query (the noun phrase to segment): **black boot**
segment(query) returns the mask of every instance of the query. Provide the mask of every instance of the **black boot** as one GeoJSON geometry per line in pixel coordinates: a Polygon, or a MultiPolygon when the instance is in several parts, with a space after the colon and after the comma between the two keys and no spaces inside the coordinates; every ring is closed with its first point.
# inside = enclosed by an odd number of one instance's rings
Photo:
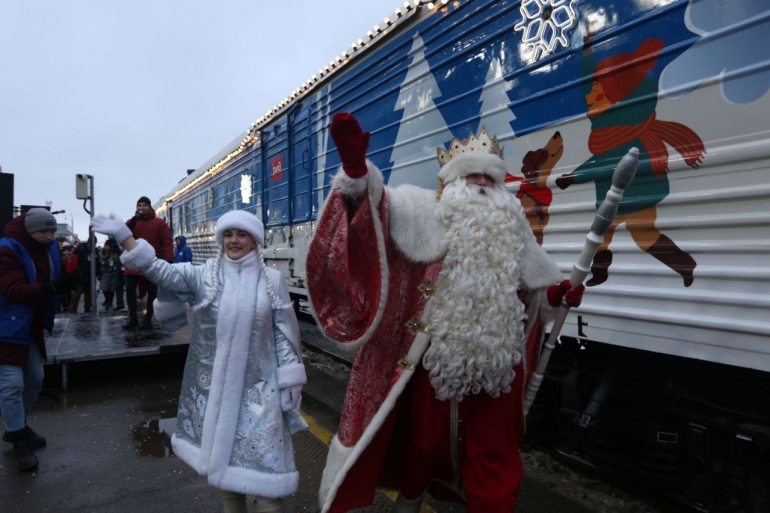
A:
{"type": "Polygon", "coordinates": [[[613,256],[610,250],[601,250],[595,254],[591,268],[592,276],[586,283],[586,286],[590,287],[599,285],[608,279],[608,269],[612,262],[613,256]]]}
{"type": "MultiPolygon", "coordinates": [[[[14,449],[14,453],[16,457],[16,466],[18,471],[27,471],[34,470],[38,465],[38,460],[34,453],[31,443],[27,428],[10,432],[6,432],[7,437],[7,441],[13,444],[14,449]]],[[[6,439],[5,435],[3,438],[6,439]]]]}
{"type": "Polygon", "coordinates": [[[697,264],[693,258],[687,253],[682,250],[669,238],[665,235],[661,234],[657,241],[647,249],[648,253],[678,273],[682,276],[685,288],[691,286],[694,280],[693,272],[697,264]]]}
{"type": "Polygon", "coordinates": [[[151,330],[153,326],[152,325],[152,315],[145,315],[141,326],[140,329],[147,330],[151,330]]]}
{"type": "Polygon", "coordinates": [[[29,440],[33,450],[36,450],[44,447],[47,445],[47,441],[45,437],[36,433],[32,429],[28,427],[25,428],[29,430],[29,440]]]}
{"type": "Polygon", "coordinates": [[[139,325],[138,321],[135,318],[129,319],[128,323],[124,325],[123,325],[122,329],[125,330],[132,330],[136,329],[140,326],[139,325]]]}
{"type": "MultiPolygon", "coordinates": [[[[29,426],[25,426],[22,430],[15,432],[17,433],[22,432],[28,439],[33,450],[36,450],[45,447],[47,444],[47,440],[42,436],[33,431],[29,426]]],[[[3,434],[2,439],[4,442],[13,443],[11,434],[7,431],[3,434]]]]}

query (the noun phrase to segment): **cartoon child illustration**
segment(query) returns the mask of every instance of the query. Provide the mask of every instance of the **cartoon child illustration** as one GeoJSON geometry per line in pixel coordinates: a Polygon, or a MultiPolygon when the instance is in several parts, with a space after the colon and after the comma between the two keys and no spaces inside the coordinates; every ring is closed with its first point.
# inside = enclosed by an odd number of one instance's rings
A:
{"type": "Polygon", "coordinates": [[[542,246],[543,242],[543,232],[549,220],[548,210],[552,200],[552,192],[546,183],[553,169],[563,154],[563,138],[558,130],[549,140],[545,147],[537,150],[527,152],[522,161],[522,166],[521,170],[524,177],[508,174],[505,179],[506,184],[519,182],[519,188],[515,195],[520,199],[525,214],[538,243],[542,246]]]}
{"type": "Polygon", "coordinates": [[[656,228],[657,206],[669,193],[667,144],[674,148],[688,165],[697,169],[706,150],[700,137],[691,129],[679,123],[656,119],[658,83],[646,75],[654,68],[659,53],[664,46],[660,39],[649,39],[642,42],[634,53],[623,53],[605,58],[595,68],[592,48],[592,38],[590,33],[585,42],[582,63],[584,77],[592,77],[583,84],[588,116],[593,124],[588,144],[593,156],[571,173],[557,177],[556,184],[562,190],[573,184],[595,182],[597,209],[611,185],[611,179],[615,166],[632,146],[640,150],[639,164],[635,179],[626,190],[617,215],[595,257],[591,268],[592,276],[586,285],[595,286],[607,281],[613,253],[608,249],[617,225],[624,223],[638,247],[645,251],[682,276],[686,288],[692,284],[696,261],[656,228]]]}

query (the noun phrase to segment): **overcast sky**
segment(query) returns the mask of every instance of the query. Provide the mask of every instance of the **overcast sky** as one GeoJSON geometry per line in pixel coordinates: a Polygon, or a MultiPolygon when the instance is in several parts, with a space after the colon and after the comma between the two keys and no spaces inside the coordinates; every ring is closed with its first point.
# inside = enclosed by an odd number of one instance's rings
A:
{"type": "Polygon", "coordinates": [[[185,176],[186,169],[199,167],[311,76],[404,3],[393,0],[299,0],[291,1],[247,0],[34,0],[7,0],[0,7],[0,164],[4,172],[15,174],[14,205],[51,203],[52,210],[66,210],[59,222],[73,222],[76,234],[87,237],[88,216],[75,196],[75,174],[83,173],[95,176],[96,213],[114,212],[130,218],[138,198],[145,195],[155,202],[185,176]]]}

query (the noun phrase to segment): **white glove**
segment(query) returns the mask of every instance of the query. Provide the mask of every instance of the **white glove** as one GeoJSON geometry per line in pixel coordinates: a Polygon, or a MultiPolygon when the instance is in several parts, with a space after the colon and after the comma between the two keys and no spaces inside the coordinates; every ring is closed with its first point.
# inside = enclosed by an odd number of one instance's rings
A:
{"type": "Polygon", "coordinates": [[[280,389],[280,396],[282,411],[287,411],[292,409],[299,412],[300,408],[301,400],[302,385],[295,385],[280,389]]]}
{"type": "Polygon", "coordinates": [[[91,226],[94,232],[114,237],[117,243],[121,245],[128,238],[132,236],[132,232],[120,217],[114,213],[110,213],[108,217],[102,214],[95,216],[91,221],[91,226]]]}

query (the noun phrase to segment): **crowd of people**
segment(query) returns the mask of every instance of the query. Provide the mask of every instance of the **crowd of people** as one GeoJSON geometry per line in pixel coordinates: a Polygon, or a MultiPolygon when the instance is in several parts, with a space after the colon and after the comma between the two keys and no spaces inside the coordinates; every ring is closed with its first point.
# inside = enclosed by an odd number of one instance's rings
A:
{"type": "MultiPolygon", "coordinates": [[[[0,238],[0,413],[7,428],[2,440],[14,444],[17,470],[24,471],[36,469],[38,461],[34,451],[46,445],[46,440],[27,425],[26,418],[42,387],[43,377],[43,363],[47,357],[43,331],[52,331],[55,313],[78,313],[82,296],[84,313],[91,313],[98,299],[92,296],[91,243],[76,241],[74,245],[55,239],[57,221],[48,209],[32,208],[6,224],[5,237],[0,238]]],[[[96,268],[97,292],[103,295],[102,307],[107,311],[122,311],[128,305],[128,320],[123,329],[152,329],[153,301],[157,293],[157,285],[123,265],[120,258],[121,248],[112,237],[96,250],[96,268]],[[146,305],[141,325],[137,319],[137,301],[144,296],[146,305]]],[[[143,196],[137,203],[135,215],[124,223],[129,231],[149,241],[156,253],[170,262],[176,260],[169,227],[162,219],[156,217],[148,198],[143,196]]],[[[191,250],[185,246],[184,236],[177,239],[179,261],[192,261],[191,250]]]]}
{"type": "MultiPolygon", "coordinates": [[[[157,296],[157,286],[145,277],[123,265],[120,258],[122,249],[113,238],[108,238],[103,245],[96,248],[96,259],[95,274],[97,282],[96,292],[104,298],[100,304],[104,311],[120,312],[127,309],[128,317],[123,329],[128,330],[140,329],[145,330],[153,328],[153,303],[157,296]]],[[[74,241],[76,243],[60,242],[61,262],[61,272],[65,277],[66,286],[59,293],[58,313],[90,313],[98,300],[91,297],[91,248],[89,242],[74,241]]],[[[164,220],[156,216],[147,197],[143,196],[137,202],[135,215],[125,222],[132,234],[149,242],[159,257],[173,263],[192,262],[192,251],[186,244],[186,238],[182,235],[177,236],[172,245],[170,229],[164,220]]]]}
{"type": "MultiPolygon", "coordinates": [[[[356,350],[338,432],[332,440],[319,489],[321,512],[342,512],[371,505],[376,485],[400,490],[392,512],[418,512],[426,495],[465,504],[470,512],[513,512],[522,476],[519,448],[524,432],[523,396],[539,354],[545,329],[559,305],[579,306],[584,288],[572,288],[533,236],[517,199],[504,188],[505,168],[497,140],[484,131],[439,150],[438,191],[407,185],[387,187],[379,170],[366,158],[369,136],[351,114],[340,113],[333,117],[331,132],[342,162],[323,209],[307,257],[307,287],[316,321],[328,339],[356,350]]],[[[264,265],[264,227],[256,215],[234,210],[218,218],[215,229],[218,256],[196,266],[182,236],[173,250],[171,232],[143,196],[129,221],[115,214],[95,216],[92,230],[110,237],[99,253],[99,276],[104,308],[122,309],[123,289],[128,310],[127,329],[151,328],[153,316],[192,324],[192,336],[182,382],[173,447],[175,454],[220,490],[227,513],[281,511],[281,498],[296,492],[299,482],[291,436],[309,426],[300,413],[302,389],[307,380],[294,307],[281,273],[264,265]],[[146,309],[140,323],[137,301],[144,280],[146,309]],[[246,495],[257,497],[250,506],[246,495]]],[[[59,249],[52,243],[51,214],[35,208],[10,222],[0,243],[0,408],[7,429],[3,439],[14,444],[19,471],[37,467],[34,451],[46,442],[25,423],[41,384],[45,345],[43,334],[57,308],[66,304],[73,313],[84,295],[85,311],[91,310],[88,243],[59,249]],[[11,311],[25,319],[24,330],[14,330],[6,320],[11,311]],[[72,289],[70,300],[60,296],[72,289]]]]}

